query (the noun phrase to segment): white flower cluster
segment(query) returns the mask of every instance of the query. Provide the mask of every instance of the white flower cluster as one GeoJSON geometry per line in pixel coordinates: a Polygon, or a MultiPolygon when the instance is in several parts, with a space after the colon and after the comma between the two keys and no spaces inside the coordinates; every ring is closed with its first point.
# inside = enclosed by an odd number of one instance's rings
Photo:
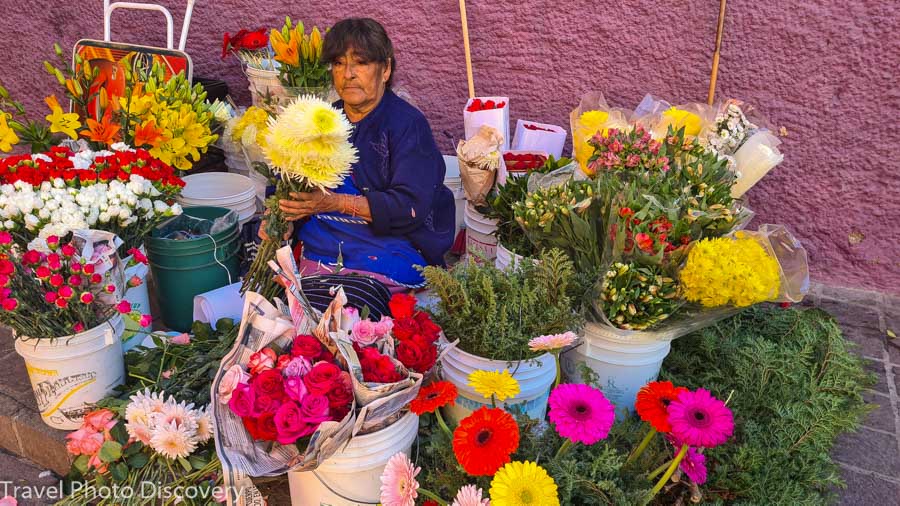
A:
{"type": "Polygon", "coordinates": [[[748,120],[739,104],[730,100],[715,118],[715,126],[706,136],[704,144],[712,151],[723,157],[732,157],[746,139],[756,131],[759,127],[748,120]]]}
{"type": "Polygon", "coordinates": [[[162,394],[147,389],[131,396],[125,412],[126,428],[130,437],[150,447],[158,453],[169,459],[186,458],[196,450],[197,446],[209,440],[213,434],[212,422],[208,410],[203,408],[194,408],[193,404],[180,403],[170,396],[164,399],[162,394]]]}
{"type": "Polygon", "coordinates": [[[149,180],[137,175],[131,175],[127,184],[117,180],[106,183],[99,183],[78,189],[69,187],[59,178],[36,187],[21,181],[0,186],[0,229],[15,230],[22,228],[37,234],[37,238],[29,244],[29,248],[47,251],[46,238],[52,235],[61,237],[74,230],[92,228],[104,230],[113,227],[121,229],[134,225],[142,220],[147,221],[181,214],[182,210],[179,204],[169,205],[160,198],[161,194],[149,180]]]}

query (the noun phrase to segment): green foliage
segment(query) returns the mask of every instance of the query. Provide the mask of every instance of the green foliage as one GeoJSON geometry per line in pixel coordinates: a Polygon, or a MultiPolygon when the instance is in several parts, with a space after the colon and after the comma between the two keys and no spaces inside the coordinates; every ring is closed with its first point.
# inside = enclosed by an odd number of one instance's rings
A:
{"type": "Polygon", "coordinates": [[[558,249],[542,252],[539,263],[523,262],[516,268],[501,272],[490,265],[478,265],[471,261],[450,271],[435,267],[427,267],[422,271],[434,294],[440,298],[435,319],[450,340],[460,339],[459,347],[464,351],[490,359],[511,361],[532,358],[536,355],[528,349],[527,342],[534,337],[576,329],[582,324],[581,319],[573,310],[572,294],[579,288],[575,281],[575,271],[571,261],[558,249]]]}
{"type": "MultiPolygon", "coordinates": [[[[862,391],[873,384],[873,378],[863,370],[861,359],[852,354],[833,318],[818,310],[780,309],[770,305],[751,309],[706,330],[676,340],[661,373],[662,378],[693,389],[703,387],[722,399],[728,398],[735,417],[735,435],[726,444],[705,452],[709,481],[696,491],[704,504],[773,505],[819,505],[831,503],[831,489],[841,483],[837,468],[829,454],[837,434],[854,430],[870,408],[862,399],[862,391]]],[[[645,435],[648,427],[633,417],[616,423],[605,441],[588,447],[578,443],[559,458],[554,456],[563,441],[549,425],[520,418],[520,447],[511,459],[538,461],[556,481],[561,505],[639,505],[654,484],[646,479],[648,472],[671,460],[675,452],[662,437],[656,436],[642,456],[623,468],[626,457],[645,435]]],[[[472,483],[488,492],[491,478],[471,478],[457,465],[448,437],[437,428],[431,415],[422,418],[417,464],[424,470],[419,478],[423,487],[451,499],[462,485],[472,483]]],[[[676,472],[679,481],[668,483],[654,501],[655,505],[690,504],[693,487],[676,472]]]]}

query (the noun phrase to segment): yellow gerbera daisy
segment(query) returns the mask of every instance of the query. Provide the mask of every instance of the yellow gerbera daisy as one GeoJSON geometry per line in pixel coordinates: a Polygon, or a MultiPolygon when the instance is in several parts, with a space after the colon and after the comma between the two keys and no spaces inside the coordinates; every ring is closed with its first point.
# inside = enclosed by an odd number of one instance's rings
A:
{"type": "Polygon", "coordinates": [[[492,479],[490,491],[491,505],[496,506],[559,506],[560,502],[557,493],[557,486],[552,478],[541,466],[529,461],[521,462],[515,461],[507,464],[496,473],[492,479]]]}
{"type": "Polygon", "coordinates": [[[519,383],[513,377],[505,368],[502,372],[477,370],[471,373],[468,377],[468,384],[473,387],[475,391],[487,398],[496,397],[497,400],[504,401],[505,399],[515,397],[520,391],[519,383]]]}

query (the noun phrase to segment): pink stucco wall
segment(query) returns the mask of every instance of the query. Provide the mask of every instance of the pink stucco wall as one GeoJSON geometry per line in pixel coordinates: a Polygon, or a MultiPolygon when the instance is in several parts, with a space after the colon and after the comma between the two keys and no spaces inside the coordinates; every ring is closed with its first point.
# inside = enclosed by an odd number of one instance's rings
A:
{"type": "MultiPolygon", "coordinates": [[[[737,97],[762,106],[773,124],[788,129],[782,148],[786,161],[749,193],[760,222],[784,222],[800,237],[810,252],[814,280],[900,293],[900,163],[895,153],[900,141],[897,119],[900,108],[897,81],[900,58],[900,4],[883,0],[729,2],[719,77],[719,95],[737,97]],[[848,237],[859,234],[863,241],[852,245],[848,237]]],[[[614,104],[633,107],[647,91],[673,101],[705,101],[719,3],[713,0],[595,2],[586,0],[522,0],[518,1],[468,0],[468,10],[477,93],[510,95],[512,116],[566,125],[569,113],[584,92],[601,89],[614,104]]],[[[256,0],[198,0],[187,48],[195,62],[195,75],[226,78],[239,99],[247,100],[246,85],[236,61],[219,59],[222,32],[278,23],[284,14],[322,25],[350,16],[373,16],[386,26],[398,51],[398,83],[409,90],[430,121],[441,148],[448,152],[462,134],[461,107],[467,95],[458,4],[452,0],[346,0],[339,2],[256,0]]],[[[101,38],[102,0],[2,0],[0,80],[34,109],[51,81],[42,71],[40,63],[56,39],[68,47],[80,37],[101,38]]],[[[114,40],[162,45],[162,26],[152,14],[117,14],[114,20],[114,40]]],[[[183,1],[167,0],[161,3],[171,8],[180,27],[183,1]]]]}

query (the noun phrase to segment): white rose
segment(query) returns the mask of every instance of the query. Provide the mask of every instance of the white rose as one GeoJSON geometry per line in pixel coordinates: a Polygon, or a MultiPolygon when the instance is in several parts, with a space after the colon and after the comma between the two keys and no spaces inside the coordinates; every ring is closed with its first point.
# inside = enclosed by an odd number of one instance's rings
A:
{"type": "Polygon", "coordinates": [[[108,223],[110,220],[110,215],[108,212],[104,211],[99,214],[98,218],[101,223],[108,223]]]}
{"type": "Polygon", "coordinates": [[[5,229],[14,229],[16,226],[15,222],[11,220],[7,220],[3,222],[5,229]]]}

